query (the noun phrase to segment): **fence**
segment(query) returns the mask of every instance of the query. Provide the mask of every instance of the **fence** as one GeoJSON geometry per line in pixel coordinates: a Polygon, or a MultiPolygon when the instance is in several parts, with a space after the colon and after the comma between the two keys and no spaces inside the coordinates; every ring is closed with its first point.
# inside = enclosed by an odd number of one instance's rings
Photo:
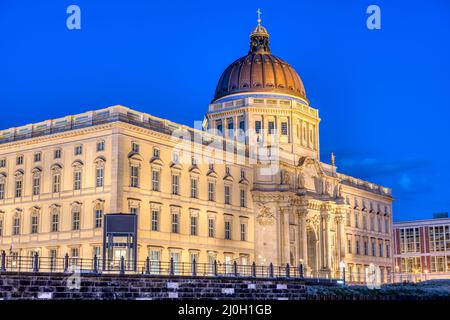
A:
{"type": "Polygon", "coordinates": [[[2,251],[0,258],[0,272],[33,272],[56,273],[73,272],[106,274],[110,273],[114,274],[139,274],[172,276],[223,277],[244,277],[267,278],[294,278],[305,279],[323,282],[336,283],[341,279],[323,278],[306,276],[303,269],[303,265],[296,266],[292,266],[288,264],[281,266],[275,266],[271,263],[268,265],[257,265],[253,263],[250,265],[239,265],[236,261],[228,263],[219,263],[215,261],[211,263],[198,263],[194,260],[192,263],[182,262],[177,262],[172,259],[168,262],[156,261],[152,261],[148,258],[144,261],[127,261],[123,257],[119,260],[112,260],[104,261],[96,256],[92,259],[78,258],[69,257],[67,253],[63,258],[51,257],[40,257],[37,253],[33,256],[21,256],[7,255],[2,251]]]}

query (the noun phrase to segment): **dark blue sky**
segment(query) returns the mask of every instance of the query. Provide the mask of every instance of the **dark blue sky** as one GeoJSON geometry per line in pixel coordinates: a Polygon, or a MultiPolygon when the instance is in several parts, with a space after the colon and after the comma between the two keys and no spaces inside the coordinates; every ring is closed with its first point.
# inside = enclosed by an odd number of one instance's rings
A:
{"type": "Polygon", "coordinates": [[[288,61],[302,77],[311,105],[320,110],[322,160],[327,162],[331,151],[335,151],[337,164],[342,172],[394,188],[394,220],[430,217],[431,213],[450,210],[450,125],[450,3],[446,0],[335,1],[329,0],[299,1],[143,1],[79,0],[38,1],[0,0],[0,128],[7,128],[117,104],[121,104],[187,125],[202,119],[213,94],[217,80],[226,66],[248,51],[248,35],[256,23],[256,9],[261,6],[263,23],[271,35],[271,46],[273,53],[288,61]],[[380,5],[382,15],[382,30],[369,31],[366,27],[366,8],[371,4],[380,5]],[[82,15],[81,30],[71,31],[66,28],[66,7],[72,4],[80,5],[82,15]]]}

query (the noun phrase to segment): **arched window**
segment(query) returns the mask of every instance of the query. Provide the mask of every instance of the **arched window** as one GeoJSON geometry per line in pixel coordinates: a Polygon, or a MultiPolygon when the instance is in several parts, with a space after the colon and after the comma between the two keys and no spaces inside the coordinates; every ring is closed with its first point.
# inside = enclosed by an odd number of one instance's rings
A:
{"type": "Polygon", "coordinates": [[[62,167],[58,164],[56,164],[51,167],[52,175],[52,191],[53,193],[57,193],[61,192],[61,183],[62,171],[62,167]]]}
{"type": "Polygon", "coordinates": [[[30,224],[30,233],[33,234],[37,234],[39,231],[39,218],[40,208],[38,207],[34,207],[31,209],[30,224]]]}
{"type": "Polygon", "coordinates": [[[82,186],[82,175],[83,163],[80,161],[75,161],[72,166],[73,168],[73,182],[74,190],[81,190],[82,186]]]}
{"type": "Polygon", "coordinates": [[[23,171],[19,170],[15,173],[15,197],[18,198],[22,197],[23,193],[23,171]]]}
{"type": "Polygon", "coordinates": [[[39,168],[35,168],[32,172],[32,192],[33,196],[36,196],[40,194],[41,190],[41,169],[39,168]]]}

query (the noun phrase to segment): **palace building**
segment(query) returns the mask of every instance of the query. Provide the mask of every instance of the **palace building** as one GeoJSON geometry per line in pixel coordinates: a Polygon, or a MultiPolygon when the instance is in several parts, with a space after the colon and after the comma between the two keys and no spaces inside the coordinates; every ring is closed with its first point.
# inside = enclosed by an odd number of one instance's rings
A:
{"type": "Polygon", "coordinates": [[[135,248],[116,243],[108,257],[158,261],[164,261],[211,263],[215,260],[227,265],[235,261],[242,266],[254,262],[258,265],[303,264],[308,275],[332,277],[339,276],[339,267],[345,264],[351,282],[364,281],[365,271],[371,264],[380,267],[382,279],[386,280],[392,268],[392,198],[390,189],[338,172],[333,154],[329,164],[319,160],[319,111],[310,105],[300,76],[288,63],[271,53],[268,31],[259,23],[251,33],[249,53],[234,61],[221,75],[201,128],[195,129],[121,106],[116,106],[5,130],[0,133],[0,249],[13,256],[29,256],[37,252],[40,256],[57,257],[89,258],[105,255],[104,242],[105,215],[115,213],[134,214],[137,218],[135,248]]]}

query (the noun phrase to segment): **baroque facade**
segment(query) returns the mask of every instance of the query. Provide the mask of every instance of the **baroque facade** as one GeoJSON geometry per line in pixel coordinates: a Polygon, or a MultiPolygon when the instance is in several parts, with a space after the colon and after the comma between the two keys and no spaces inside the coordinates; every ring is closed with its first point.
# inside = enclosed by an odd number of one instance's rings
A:
{"type": "Polygon", "coordinates": [[[341,263],[345,263],[351,281],[364,281],[364,274],[370,263],[379,266],[385,280],[392,266],[392,198],[390,189],[339,173],[332,154],[330,165],[319,160],[319,113],[309,104],[302,81],[296,71],[286,62],[272,54],[269,47],[269,35],[260,22],[250,35],[250,49],[248,54],[232,63],[220,77],[213,101],[209,105],[202,128],[195,129],[120,106],[116,106],[2,131],[0,135],[0,249],[19,257],[37,252],[44,256],[60,257],[68,253],[71,257],[102,256],[103,215],[110,213],[135,213],[138,217],[138,260],[144,260],[148,256],[153,261],[167,261],[171,258],[178,262],[197,261],[210,264],[214,260],[229,264],[234,260],[241,264],[303,264],[307,273],[316,276],[338,276],[341,263]]]}

